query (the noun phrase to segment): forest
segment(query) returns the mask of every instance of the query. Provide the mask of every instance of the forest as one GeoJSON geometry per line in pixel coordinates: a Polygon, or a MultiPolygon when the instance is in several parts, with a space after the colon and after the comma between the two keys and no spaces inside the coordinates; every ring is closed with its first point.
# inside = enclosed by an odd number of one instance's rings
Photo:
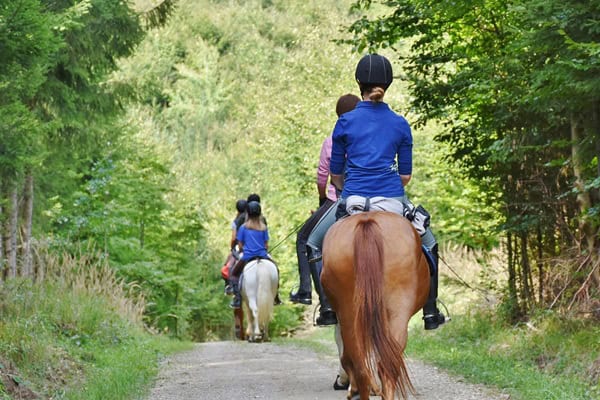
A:
{"type": "MultiPolygon", "coordinates": [[[[152,338],[160,336],[175,342],[230,339],[232,320],[219,271],[228,253],[236,200],[258,192],[271,232],[271,251],[281,270],[280,293],[284,301],[298,283],[294,234],[318,204],[315,177],[321,143],[335,124],[335,102],[342,93],[359,94],[353,72],[359,57],[371,51],[390,58],[396,74],[385,100],[411,123],[414,139],[414,176],[407,190],[413,202],[427,207],[441,248],[443,282],[467,292],[482,292],[494,301],[476,300],[457,314],[472,315],[506,330],[535,323],[550,336],[571,337],[587,351],[574,360],[585,386],[583,398],[594,398],[600,388],[600,1],[563,0],[458,1],[392,0],[307,0],[0,0],[0,369],[18,367],[38,393],[49,395],[80,386],[83,378],[72,374],[71,365],[88,362],[94,347],[128,342],[152,360],[152,338]],[[460,265],[463,254],[477,260],[477,266],[460,265]]],[[[277,308],[271,327],[274,336],[290,337],[302,322],[303,308],[289,304],[277,308]]],[[[550,373],[576,374],[556,356],[555,363],[537,362],[550,373]]]]}

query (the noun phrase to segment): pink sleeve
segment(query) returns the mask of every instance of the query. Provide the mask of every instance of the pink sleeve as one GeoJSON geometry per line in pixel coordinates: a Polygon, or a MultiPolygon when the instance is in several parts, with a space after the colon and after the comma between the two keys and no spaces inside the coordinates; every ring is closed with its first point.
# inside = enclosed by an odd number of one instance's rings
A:
{"type": "Polygon", "coordinates": [[[324,141],[321,148],[319,163],[317,171],[317,185],[320,187],[327,187],[327,196],[330,200],[335,201],[337,196],[335,189],[332,184],[327,184],[328,182],[330,171],[329,169],[331,156],[332,144],[332,138],[330,134],[324,141]]]}
{"type": "Polygon", "coordinates": [[[327,183],[329,175],[329,168],[331,155],[332,141],[331,136],[328,136],[324,141],[321,148],[320,157],[317,172],[317,185],[321,187],[325,187],[327,183]]]}

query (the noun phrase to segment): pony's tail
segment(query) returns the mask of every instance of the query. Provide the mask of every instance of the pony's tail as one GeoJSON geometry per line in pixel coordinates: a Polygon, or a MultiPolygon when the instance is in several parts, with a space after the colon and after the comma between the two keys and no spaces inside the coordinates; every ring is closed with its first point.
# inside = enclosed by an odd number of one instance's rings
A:
{"type": "Polygon", "coordinates": [[[392,382],[401,395],[406,399],[407,391],[414,392],[403,357],[403,350],[398,342],[389,331],[388,317],[384,299],[384,255],[383,238],[379,226],[373,218],[364,218],[359,221],[355,227],[354,244],[354,262],[355,282],[354,303],[356,312],[355,327],[354,331],[358,346],[359,358],[365,362],[364,368],[368,372],[371,387],[377,391],[376,377],[379,376],[382,381],[392,382]]]}
{"type": "MultiPolygon", "coordinates": [[[[271,289],[271,268],[267,265],[261,265],[265,260],[256,265],[257,271],[257,303],[259,319],[259,325],[265,329],[267,329],[273,313],[274,305],[273,299],[276,293],[273,293],[271,289]]],[[[272,265],[276,268],[274,264],[272,265]]]]}

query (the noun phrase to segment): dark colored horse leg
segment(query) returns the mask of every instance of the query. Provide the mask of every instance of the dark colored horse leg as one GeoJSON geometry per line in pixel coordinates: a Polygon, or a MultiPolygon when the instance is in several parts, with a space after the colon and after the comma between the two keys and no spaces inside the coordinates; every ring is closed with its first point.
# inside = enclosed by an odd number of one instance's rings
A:
{"type": "Polygon", "coordinates": [[[244,324],[244,315],[242,307],[237,309],[234,309],[234,314],[235,332],[235,336],[237,339],[244,340],[246,339],[245,335],[244,324]]]}

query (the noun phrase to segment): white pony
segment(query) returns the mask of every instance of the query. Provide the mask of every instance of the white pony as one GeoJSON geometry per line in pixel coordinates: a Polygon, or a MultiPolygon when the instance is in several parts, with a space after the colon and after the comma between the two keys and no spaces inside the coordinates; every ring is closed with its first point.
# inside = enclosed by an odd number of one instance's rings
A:
{"type": "Polygon", "coordinates": [[[242,305],[246,316],[247,324],[247,336],[249,342],[268,341],[268,326],[273,314],[274,301],[278,288],[278,271],[276,265],[271,261],[267,259],[259,259],[248,262],[244,268],[241,280],[242,305]]]}

